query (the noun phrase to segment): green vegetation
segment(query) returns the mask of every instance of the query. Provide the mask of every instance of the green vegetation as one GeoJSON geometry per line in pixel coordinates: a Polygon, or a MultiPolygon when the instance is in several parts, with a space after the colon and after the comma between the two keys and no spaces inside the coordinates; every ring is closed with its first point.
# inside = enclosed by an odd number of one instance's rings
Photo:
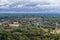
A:
{"type": "Polygon", "coordinates": [[[59,23],[60,25],[60,17],[54,16],[55,15],[50,15],[40,14],[41,15],[37,14],[33,15],[35,14],[29,14],[25,15],[27,14],[23,14],[17,15],[18,14],[13,15],[9,14],[11,15],[5,14],[7,15],[0,15],[0,40],[60,40],[60,35],[57,31],[57,29],[60,29],[59,25],[60,27],[59,23]],[[20,24],[19,25],[18,27],[14,26],[10,27],[12,26],[9,26],[9,24],[14,24],[15,22],[15,26],[16,25],[20,24]],[[16,24],[16,22],[17,22],[17,23],[16,24]],[[56,30],[56,31],[55,32],[55,30],[56,30]]]}
{"type": "MultiPolygon", "coordinates": [[[[7,29],[12,31],[6,31],[8,30],[3,28],[3,29],[0,28],[1,29],[0,32],[0,40],[60,40],[60,34],[53,33],[55,34],[51,33],[50,34],[50,30],[49,32],[45,32],[44,30],[40,28],[40,30],[38,30],[37,28],[33,28],[29,29],[31,28],[27,29],[27,31],[25,30],[21,30],[21,28],[17,28],[9,29],[7,29]]],[[[23,27],[23,29],[24,29],[24,28],[23,27]]]]}

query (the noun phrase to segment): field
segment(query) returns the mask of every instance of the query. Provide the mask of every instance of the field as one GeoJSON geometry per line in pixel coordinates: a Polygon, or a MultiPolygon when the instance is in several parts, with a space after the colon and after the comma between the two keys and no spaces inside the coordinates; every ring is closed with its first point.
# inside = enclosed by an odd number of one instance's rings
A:
{"type": "Polygon", "coordinates": [[[60,14],[41,14],[37,13],[39,14],[0,14],[0,40],[60,40],[60,14]]]}

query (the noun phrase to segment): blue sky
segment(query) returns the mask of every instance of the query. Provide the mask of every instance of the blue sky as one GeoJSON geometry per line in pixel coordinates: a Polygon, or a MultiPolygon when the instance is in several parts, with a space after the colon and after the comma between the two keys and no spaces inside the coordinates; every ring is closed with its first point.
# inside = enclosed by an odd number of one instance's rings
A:
{"type": "Polygon", "coordinates": [[[24,12],[31,13],[29,12],[34,13],[32,12],[41,13],[47,13],[45,12],[52,13],[60,13],[60,0],[0,0],[0,13],[4,13],[4,12],[8,13],[8,12],[12,13],[16,12],[15,13],[19,12],[17,13],[22,12],[24,12]]]}

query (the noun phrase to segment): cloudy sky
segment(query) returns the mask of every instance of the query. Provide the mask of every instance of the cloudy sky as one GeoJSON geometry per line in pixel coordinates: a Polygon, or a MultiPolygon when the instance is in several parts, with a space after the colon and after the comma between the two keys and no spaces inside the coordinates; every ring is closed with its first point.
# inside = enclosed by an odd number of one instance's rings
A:
{"type": "Polygon", "coordinates": [[[35,12],[41,13],[42,11],[42,13],[49,12],[47,13],[54,12],[59,13],[60,11],[60,0],[0,0],[0,13],[7,12],[32,12],[30,13],[35,12]]]}

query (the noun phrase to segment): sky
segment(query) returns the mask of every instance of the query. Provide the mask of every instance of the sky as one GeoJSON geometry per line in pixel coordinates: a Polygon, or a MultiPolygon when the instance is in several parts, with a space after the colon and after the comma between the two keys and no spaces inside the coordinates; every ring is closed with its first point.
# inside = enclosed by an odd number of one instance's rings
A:
{"type": "Polygon", "coordinates": [[[60,0],[0,0],[0,13],[21,13],[19,12],[28,13],[60,13],[60,0]]]}

